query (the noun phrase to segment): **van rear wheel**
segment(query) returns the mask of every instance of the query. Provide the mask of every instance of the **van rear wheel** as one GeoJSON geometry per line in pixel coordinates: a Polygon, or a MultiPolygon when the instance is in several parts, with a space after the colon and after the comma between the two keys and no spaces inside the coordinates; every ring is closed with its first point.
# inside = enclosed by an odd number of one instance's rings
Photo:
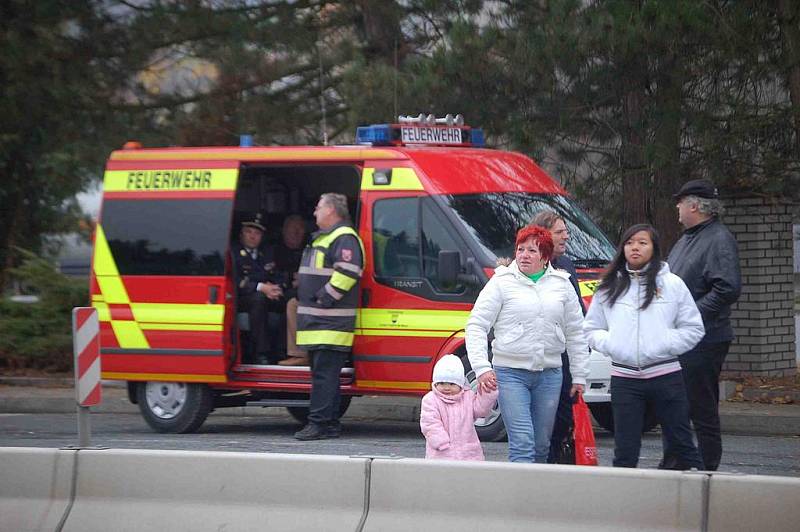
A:
{"type": "Polygon", "coordinates": [[[196,431],[203,423],[213,408],[213,396],[211,390],[204,384],[173,382],[144,382],[137,385],[137,398],[139,409],[148,425],[158,432],[167,433],[188,433],[196,431]]]}

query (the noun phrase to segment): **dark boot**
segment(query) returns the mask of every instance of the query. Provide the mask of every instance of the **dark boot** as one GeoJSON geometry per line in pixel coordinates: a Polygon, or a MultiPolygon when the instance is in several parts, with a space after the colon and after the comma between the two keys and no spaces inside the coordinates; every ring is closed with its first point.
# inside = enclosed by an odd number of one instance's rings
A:
{"type": "Polygon", "coordinates": [[[294,434],[295,439],[302,441],[320,440],[328,438],[328,427],[312,423],[308,423],[303,429],[294,434]]]}
{"type": "Polygon", "coordinates": [[[341,436],[342,428],[340,421],[336,420],[334,421],[330,421],[327,426],[327,438],[338,438],[341,436]]]}

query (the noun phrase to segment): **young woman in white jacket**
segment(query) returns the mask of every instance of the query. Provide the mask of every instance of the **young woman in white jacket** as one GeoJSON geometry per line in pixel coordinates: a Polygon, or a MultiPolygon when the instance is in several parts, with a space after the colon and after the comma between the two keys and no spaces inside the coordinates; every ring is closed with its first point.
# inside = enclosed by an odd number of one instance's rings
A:
{"type": "Polygon", "coordinates": [[[612,358],[611,393],[615,438],[614,467],[637,467],[645,412],[649,406],[653,408],[661,425],[666,445],[679,456],[679,469],[703,468],[703,463],[693,442],[689,421],[688,404],[678,356],[695,346],[704,335],[702,319],[690,292],[681,279],[670,272],[667,264],[662,262],[658,234],[651,225],[637,224],[628,229],[623,236],[614,259],[603,277],[584,321],[584,329],[591,348],[612,358]]]}
{"type": "Polygon", "coordinates": [[[539,226],[527,226],[517,233],[515,259],[509,266],[499,266],[478,297],[466,325],[466,345],[470,362],[482,391],[491,391],[499,387],[499,405],[508,434],[510,462],[547,462],[551,435],[562,384],[561,353],[568,350],[573,382],[571,394],[582,393],[588,372],[588,347],[582,329],[582,311],[568,273],[553,268],[548,263],[553,251],[553,242],[549,231],[539,226]],[[493,328],[495,333],[492,343],[493,361],[488,359],[488,335],[493,328]]]}

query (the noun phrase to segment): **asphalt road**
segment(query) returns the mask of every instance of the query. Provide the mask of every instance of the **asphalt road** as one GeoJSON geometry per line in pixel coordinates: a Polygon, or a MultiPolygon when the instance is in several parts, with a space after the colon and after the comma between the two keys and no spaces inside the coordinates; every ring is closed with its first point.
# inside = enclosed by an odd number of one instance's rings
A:
{"type": "MultiPolygon", "coordinates": [[[[291,436],[300,426],[288,416],[230,416],[223,413],[213,413],[198,432],[193,434],[161,434],[153,432],[138,414],[91,414],[91,445],[115,448],[140,449],[269,452],[277,453],[424,457],[425,445],[417,424],[412,422],[351,420],[344,418],[344,435],[339,439],[300,443],[291,436]]],[[[725,450],[721,471],[754,474],[800,477],[800,437],[723,435],[725,450]]],[[[0,414],[0,446],[10,446],[54,448],[78,445],[77,420],[75,414],[0,414]]],[[[655,468],[661,455],[661,441],[658,431],[644,435],[640,463],[641,468],[655,468]]],[[[600,465],[611,465],[613,454],[613,435],[600,430],[596,435],[600,465]]],[[[507,443],[483,443],[487,460],[502,461],[507,460],[507,443]]]]}

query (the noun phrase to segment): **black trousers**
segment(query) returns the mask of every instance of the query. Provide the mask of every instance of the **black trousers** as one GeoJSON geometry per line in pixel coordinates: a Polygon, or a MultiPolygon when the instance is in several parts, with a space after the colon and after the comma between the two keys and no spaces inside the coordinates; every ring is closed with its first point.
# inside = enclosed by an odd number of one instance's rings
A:
{"type": "Polygon", "coordinates": [[[312,377],[312,390],[308,421],[317,425],[326,425],[332,422],[338,421],[340,414],[341,393],[340,388],[340,373],[346,362],[349,354],[348,352],[331,350],[313,350],[309,354],[312,377]]]}
{"type": "Polygon", "coordinates": [[[689,420],[688,404],[683,379],[678,371],[648,379],[640,379],[611,376],[611,393],[615,432],[614,466],[635,468],[638,464],[645,413],[649,404],[653,407],[663,432],[664,438],[676,458],[676,469],[702,468],[703,464],[693,441],[689,420]]]}
{"type": "Polygon", "coordinates": [[[561,443],[567,436],[574,423],[573,416],[573,408],[574,398],[570,396],[572,381],[569,365],[569,359],[566,351],[561,355],[562,361],[562,386],[553,429],[551,437],[550,449],[547,461],[549,463],[556,463],[559,448],[561,443]]]}
{"type": "Polygon", "coordinates": [[[249,323],[250,329],[248,333],[248,342],[245,346],[244,355],[245,362],[255,362],[258,357],[267,355],[270,350],[270,340],[267,327],[267,314],[269,306],[269,301],[264,294],[257,292],[252,292],[238,295],[238,308],[240,312],[247,312],[249,315],[249,323]]]}
{"type": "Polygon", "coordinates": [[[679,357],[689,402],[689,413],[696,435],[705,470],[716,471],[720,464],[722,453],[722,443],[719,413],[719,376],[731,342],[719,342],[708,344],[702,344],[679,357]]]}

